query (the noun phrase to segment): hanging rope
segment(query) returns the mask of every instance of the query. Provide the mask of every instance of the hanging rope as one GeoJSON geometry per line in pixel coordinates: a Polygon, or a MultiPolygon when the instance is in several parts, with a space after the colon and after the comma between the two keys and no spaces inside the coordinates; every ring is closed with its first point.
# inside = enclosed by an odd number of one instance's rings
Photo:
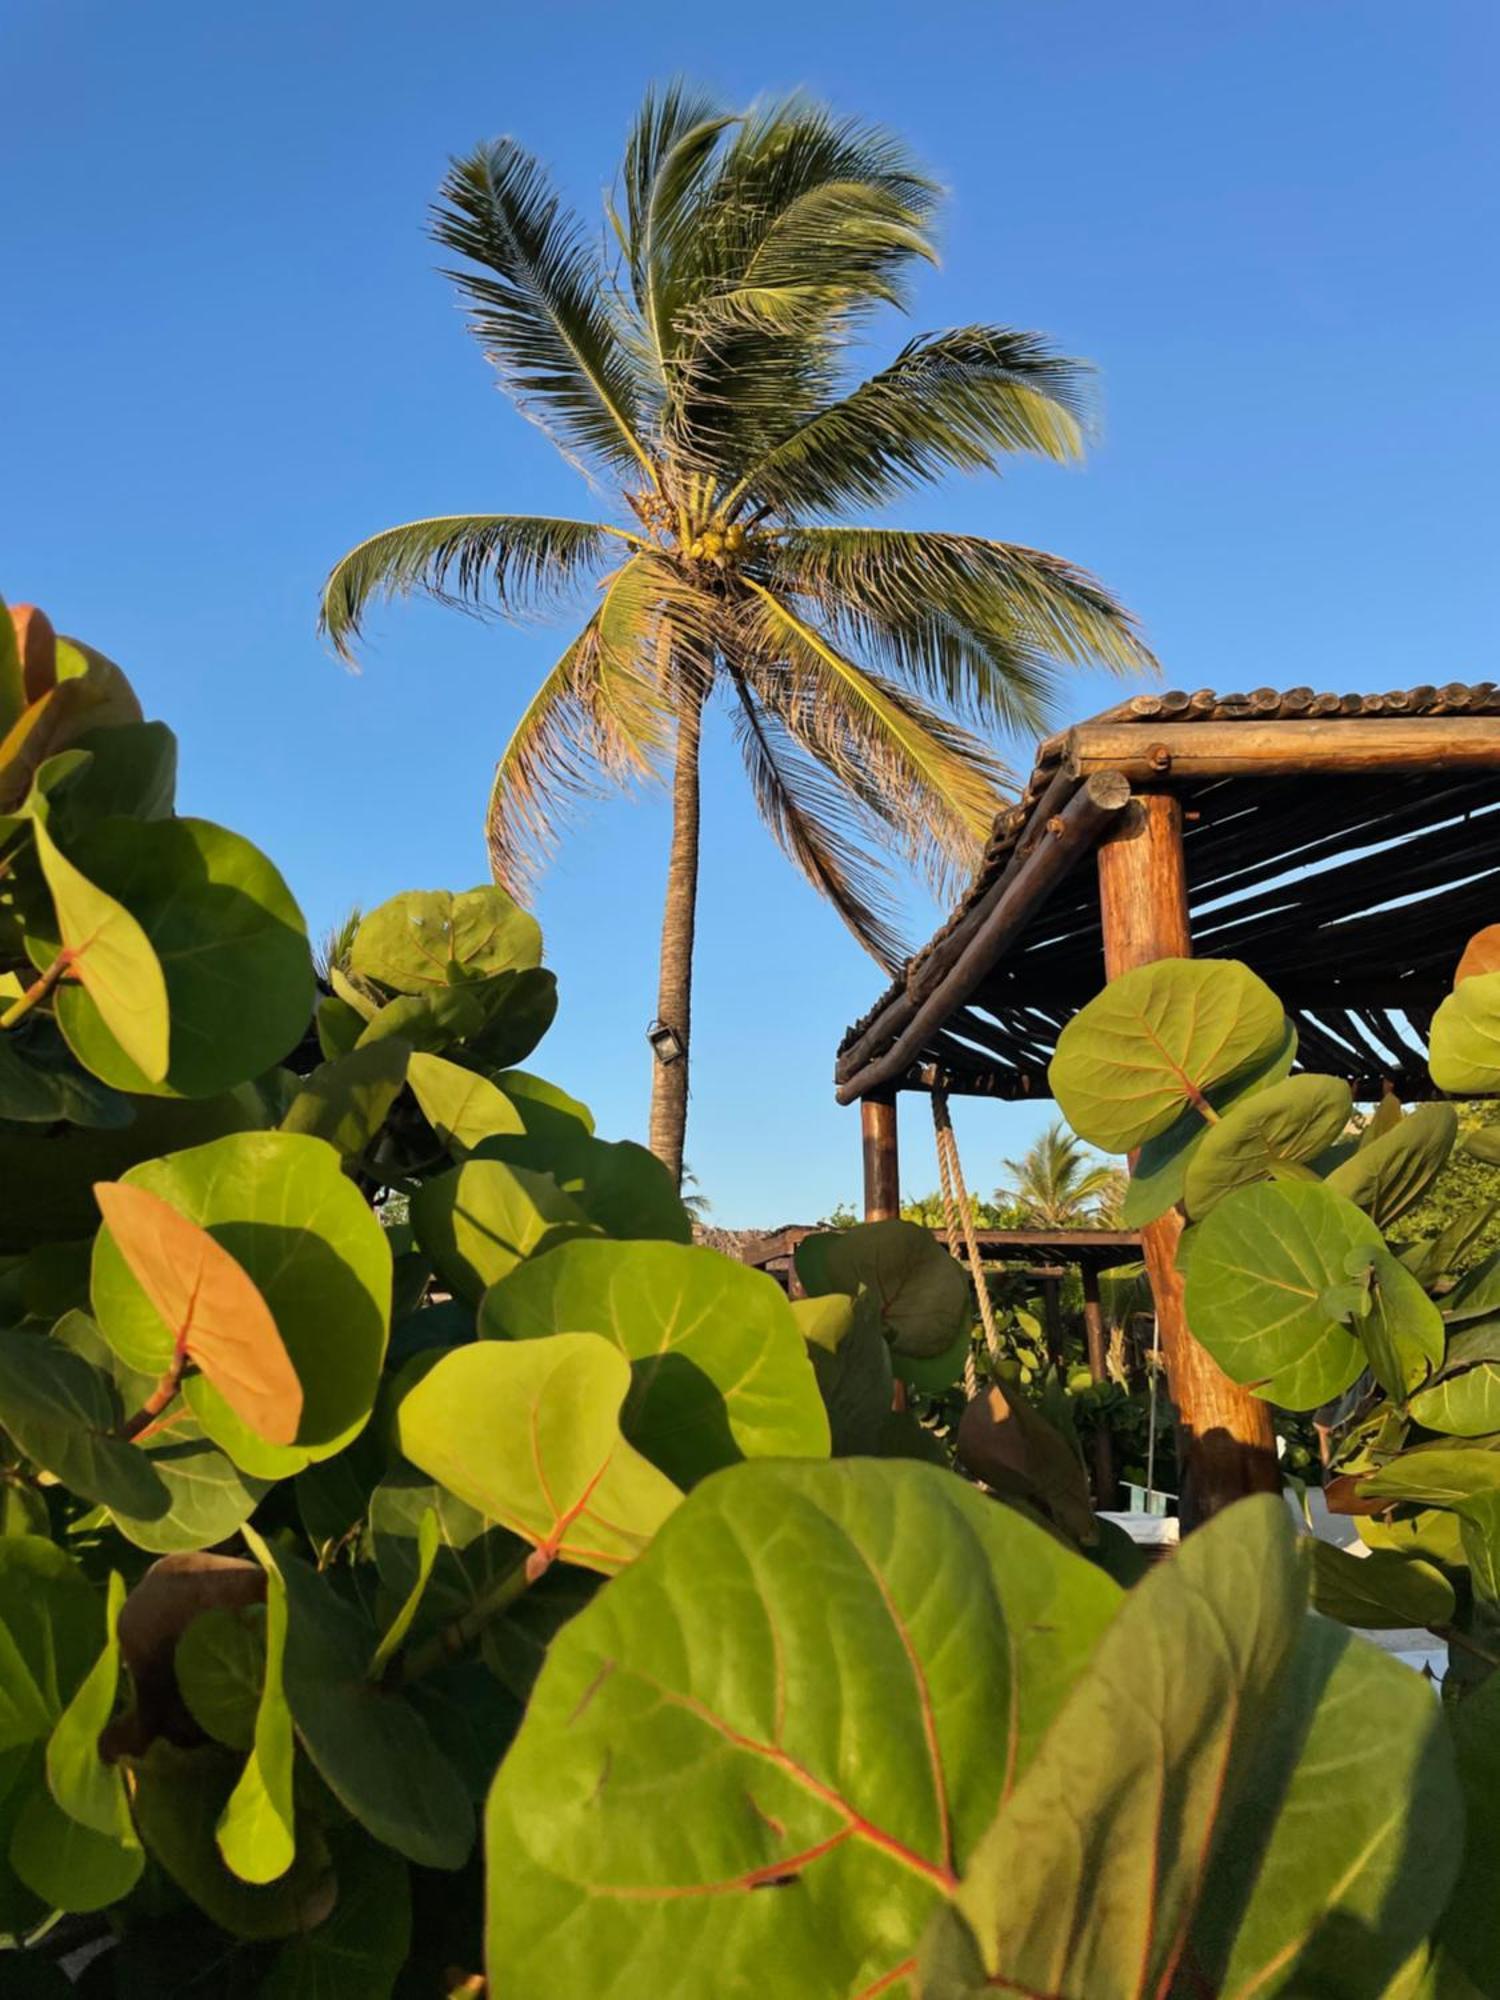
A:
{"type": "MultiPolygon", "coordinates": [[[[976,1298],[992,1373],[998,1376],[1003,1351],[978,1246],[972,1203],[965,1182],[945,1091],[936,1088],[930,1093],[946,1227],[950,1250],[961,1235],[976,1298]]],[[[971,1400],[978,1392],[978,1372],[971,1350],[965,1369],[965,1393],[971,1400]]]]}

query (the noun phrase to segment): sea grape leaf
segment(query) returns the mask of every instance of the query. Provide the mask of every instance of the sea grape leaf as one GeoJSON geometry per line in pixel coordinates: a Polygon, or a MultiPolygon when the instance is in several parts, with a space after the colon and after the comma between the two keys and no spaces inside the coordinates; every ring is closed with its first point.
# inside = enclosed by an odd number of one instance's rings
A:
{"type": "Polygon", "coordinates": [[[8,607],[0,599],[0,739],[9,731],[28,705],[28,693],[23,674],[22,657],[18,627],[29,625],[35,613],[34,607],[24,606],[8,607]]]}
{"type": "Polygon", "coordinates": [[[298,1819],[295,1862],[283,1877],[264,1885],[245,1882],[229,1869],[219,1852],[214,1833],[239,1775],[239,1758],[216,1744],[185,1751],[159,1738],[135,1768],[135,1808],[138,1826],[148,1851],[190,1900],[224,1930],[239,1938],[268,1940],[294,1936],[323,1923],[335,1905],[338,1891],[326,1843],[311,1819],[298,1819]]]}
{"type": "Polygon", "coordinates": [[[314,1013],[314,1024],[319,1046],[326,1061],[333,1061],[352,1052],[359,1044],[366,1024],[363,1015],[352,1006],[335,995],[328,995],[318,1000],[314,1013]]]}
{"type": "Polygon", "coordinates": [[[1368,1255],[1369,1310],[1351,1322],[1378,1382],[1398,1404],[1443,1361],[1445,1336],[1442,1314],[1415,1278],[1389,1249],[1383,1245],[1354,1251],[1349,1262],[1362,1265],[1368,1255]]]}
{"type": "Polygon", "coordinates": [[[840,1456],[879,1456],[886,1418],[891,1409],[894,1381],[891,1351],[879,1317],[865,1294],[858,1303],[837,1293],[792,1303],[792,1309],[804,1331],[818,1387],[827,1412],[831,1451],[840,1456]],[[809,1307],[820,1313],[822,1339],[817,1340],[807,1331],[809,1307]],[[829,1340],[828,1308],[840,1309],[838,1338],[829,1340]]]}
{"type": "Polygon", "coordinates": [[[1483,1127],[1468,1134],[1464,1141],[1464,1150],[1475,1159],[1486,1165],[1500,1165],[1500,1126],[1493,1121],[1483,1127]]]}
{"type": "Polygon", "coordinates": [[[469,986],[466,990],[477,997],[483,1010],[480,1025],[464,1037],[467,1049],[489,1070],[505,1070],[528,1057],[548,1032],[556,1016],[558,1004],[557,976],[544,968],[525,968],[505,972],[469,986]]]}
{"type": "Polygon", "coordinates": [[[438,1484],[427,1480],[410,1466],[400,1466],[379,1483],[369,1500],[369,1534],[383,1590],[399,1602],[416,1602],[416,1614],[407,1636],[419,1635],[475,1613],[501,1581],[522,1567],[528,1552],[527,1545],[438,1484]],[[424,1566],[423,1525],[430,1516],[436,1521],[438,1544],[424,1588],[417,1594],[424,1566]]]}
{"type": "MultiPolygon", "coordinates": [[[[321,1140],[287,1132],[238,1133],[131,1169],[123,1183],[157,1196],[204,1229],[242,1267],[267,1304],[301,1386],[303,1402],[294,1448],[271,1446],[241,1423],[219,1392],[202,1376],[188,1379],[186,1399],[207,1434],[252,1475],[275,1478],[299,1470],[309,1455],[331,1456],[349,1442],[368,1418],[387,1345],[392,1256],[386,1232],[342,1169],[338,1152],[321,1140]]],[[[106,1226],[95,1243],[92,1288],[95,1316],[110,1345],[132,1365],[161,1373],[171,1361],[171,1336],[106,1226]]]]}
{"type": "Polygon", "coordinates": [[[412,1053],[405,1042],[392,1037],[324,1062],[307,1077],[281,1120],[280,1130],[326,1139],[347,1159],[359,1157],[376,1137],[405,1082],[412,1053]]]}
{"type": "Polygon", "coordinates": [[[1456,1213],[1434,1237],[1419,1240],[1405,1247],[1400,1254],[1402,1262],[1425,1288],[1454,1276],[1462,1269],[1474,1247],[1487,1230],[1500,1204],[1490,1202],[1471,1206],[1456,1213]]]}
{"type": "Polygon", "coordinates": [[[595,1226],[617,1240],[664,1240],[687,1244],[693,1240],[692,1220],[666,1167],[649,1150],[630,1141],[604,1142],[575,1126],[550,1130],[542,1137],[526,1132],[513,1136],[492,1135],[479,1142],[481,1156],[499,1159],[524,1169],[550,1175],[595,1226]]]}
{"type": "Polygon", "coordinates": [[[683,1487],[740,1456],[826,1456],[829,1442],[826,1414],[795,1316],[774,1280],[710,1249],[647,1241],[617,1243],[584,1239],[566,1243],[528,1260],[484,1295],[479,1314],[480,1338],[531,1341],[569,1331],[597,1334],[613,1344],[633,1366],[621,1427],[634,1446],[683,1487]]]}
{"type": "Polygon", "coordinates": [[[370,1673],[376,1679],[405,1641],[421,1606],[441,1544],[441,1528],[436,1507],[428,1506],[421,1513],[416,1541],[417,1568],[407,1593],[372,1656],[370,1673]]]}
{"type": "Polygon", "coordinates": [[[1451,1322],[1469,1321],[1500,1314],[1500,1250],[1492,1253],[1465,1275],[1444,1300],[1442,1308],[1445,1318],[1451,1322]]]}
{"type": "Polygon", "coordinates": [[[541,932],[535,920],[502,889],[490,886],[459,893],[444,891],[411,891],[392,898],[362,919],[349,950],[350,970],[397,993],[417,994],[510,970],[538,966],[541,955],[541,932]]]}
{"type": "MultiPolygon", "coordinates": [[[[789,1300],[791,1311],[809,1348],[818,1348],[831,1355],[835,1353],[854,1326],[855,1300],[840,1294],[829,1294],[821,1297],[802,1297],[789,1300]]],[[[884,1333],[871,1314],[875,1331],[884,1342],[884,1333]]]]}
{"type": "Polygon", "coordinates": [[[1460,958],[1454,977],[1455,986],[1466,979],[1500,971],[1500,924],[1485,927],[1472,936],[1460,958]]]}
{"type": "Polygon", "coordinates": [[[338,1884],[338,1900],[331,1914],[313,1930],[284,1944],[257,1992],[257,2000],[388,2000],[410,1951],[412,1928],[410,1884],[407,1866],[398,1855],[362,1837],[355,1828],[331,1829],[328,1838],[338,1884]]]}
{"type": "Polygon", "coordinates": [[[301,1039],[314,1006],[315,982],[303,918],[281,875],[250,841],[206,821],[176,818],[153,822],[116,818],[90,829],[75,845],[77,864],[137,918],[160,962],[171,1017],[171,1061],[164,1074],[138,1061],[86,988],[61,988],[56,1009],[64,1034],[84,1065],[118,1089],[209,1097],[271,1069],[301,1039]]]}
{"type": "Polygon", "coordinates": [[[265,1571],[267,1588],[264,1615],[264,1672],[250,1750],[242,1773],[216,1824],[215,1837],[225,1864],[243,1880],[260,1885],[279,1879],[291,1866],[295,1856],[293,1785],[294,1744],[292,1718],[283,1690],[283,1672],[288,1623],[286,1586],[262,1539],[247,1525],[242,1534],[265,1571]]]}
{"type": "Polygon", "coordinates": [[[1381,1229],[1388,1228],[1426,1194],[1448,1158],[1457,1134],[1457,1115],[1451,1105],[1432,1103],[1418,1107],[1327,1175],[1325,1186],[1367,1212],[1381,1229]]]}
{"type": "Polygon", "coordinates": [[[19,1812],[11,1835],[9,1857],[18,1878],[50,1907],[82,1914],[108,1907],[128,1894],[142,1873],[145,1857],[138,1842],[129,1846],[93,1831],[62,1810],[45,1787],[34,1789],[19,1812]]]}
{"type": "Polygon", "coordinates": [[[131,1124],[135,1112],[130,1100],[93,1077],[76,1063],[52,1020],[35,1013],[16,1028],[0,1034],[0,1118],[21,1123],[52,1123],[60,1120],[95,1129],[118,1129],[131,1124]]]}
{"type": "Polygon", "coordinates": [[[1357,1488],[1361,1497],[1413,1504],[1425,1507],[1456,1507],[1481,1494],[1500,1491],[1500,1448],[1461,1447],[1440,1441],[1412,1447],[1373,1472],[1360,1476],[1357,1488]]]}
{"type": "Polygon", "coordinates": [[[1500,1603],[1500,1489],[1471,1496],[1456,1509],[1462,1552],[1468,1564],[1475,1597],[1492,1605],[1500,1603]]]}
{"type": "Polygon", "coordinates": [[[954,1386],[962,1379],[969,1360],[973,1341],[972,1330],[966,1326],[943,1353],[929,1357],[912,1357],[893,1349],[892,1357],[893,1369],[900,1380],[925,1395],[937,1395],[954,1386]]]}
{"type": "Polygon", "coordinates": [[[697,2000],[708,1964],[717,1990],[776,2000],[914,1992],[916,1946],[929,1917],[951,1892],[1001,1800],[1020,1779],[1064,1696],[1120,1600],[1115,1585],[1037,1526],[933,1466],[849,1459],[829,1463],[759,1462],[732,1467],[699,1485],[639,1560],[602,1590],[554,1639],[518,1735],[495,1780],[486,1814],[489,1964],[504,1968],[508,2000],[589,1991],[605,1963],[618,1990],[697,2000]]]}
{"type": "Polygon", "coordinates": [[[1171,1989],[1237,1996],[1312,1991],[1349,2000],[1381,1990],[1439,1913],[1458,1858],[1454,1781],[1436,1707],[1418,1677],[1342,1629],[1304,1618],[1305,1584],[1285,1506],[1269,1495],[1226,1509],[1132,1590],[1035,1759],[983,1840],[951,1911],[936,1923],[926,1962],[931,2000],[953,2000],[988,1988],[1122,2000],[1171,1989]],[[1408,1811],[1422,1836],[1414,1852],[1408,1811]]]}
{"type": "Polygon", "coordinates": [[[596,1122],[588,1107],[553,1083],[520,1069],[512,1068],[494,1075],[493,1079],[518,1108],[528,1137],[557,1143],[577,1136],[578,1130],[592,1136],[596,1122]]]}
{"type": "Polygon", "coordinates": [[[238,1418],[271,1444],[291,1444],[298,1436],[303,1410],[302,1386],[265,1299],[244,1269],[212,1234],[146,1186],[124,1182],[100,1183],[95,1186],[96,1201],[114,1246],[161,1319],[172,1346],[173,1359],[181,1355],[201,1370],[238,1418]]]}
{"type": "Polygon", "coordinates": [[[1418,1560],[1443,1570],[1459,1570],[1465,1564],[1459,1520],[1453,1513],[1437,1509],[1427,1509],[1401,1515],[1360,1515],[1354,1520],[1361,1542],[1374,1551],[1392,1550],[1406,1558],[1418,1560]]]}
{"type": "Polygon", "coordinates": [[[1454,1588],[1442,1571],[1431,1563],[1386,1550],[1351,1553],[1319,1538],[1310,1538],[1312,1604],[1318,1611],[1348,1626],[1379,1629],[1447,1625],[1453,1618],[1455,1605],[1454,1588]]]}
{"type": "Polygon", "coordinates": [[[121,1847],[139,1854],[139,1843],[132,1824],[121,1769],[102,1760],[98,1740],[112,1717],[117,1696],[120,1668],[118,1622],[125,1595],[124,1581],[116,1571],[110,1573],[106,1593],[104,1648],[53,1727],[45,1753],[46,1782],[55,1802],[69,1817],[121,1847]]]}
{"type": "Polygon", "coordinates": [[[397,1412],[399,1443],[407,1459],[469,1505],[532,1545],[532,1574],[558,1558],[611,1574],[637,1557],[681,1499],[677,1487],[625,1440],[620,1427],[621,1407],[632,1384],[629,1365],[621,1351],[596,1333],[558,1333],[549,1339],[481,1343],[448,1353],[407,1393],[397,1412]]]}
{"type": "MultiPolygon", "coordinates": [[[[1210,1126],[1195,1106],[1189,1104],[1164,1132],[1145,1142],[1136,1152],[1121,1211],[1122,1227],[1139,1228],[1161,1216],[1183,1197],[1188,1167],[1210,1126]]],[[[1281,1038],[1266,1056],[1203,1093],[1211,1107],[1222,1117],[1247,1098],[1284,1080],[1296,1057],[1298,1042],[1296,1028],[1287,1020],[1281,1038]]]]}
{"type": "Polygon", "coordinates": [[[1456,1096],[1474,1097],[1500,1094],[1500,970],[1488,970],[1464,978],[1438,1008],[1430,1030],[1429,1070],[1438,1087],[1456,1096]]]}
{"type": "Polygon", "coordinates": [[[1307,1409],[1334,1398],[1355,1382],[1365,1364],[1364,1350],[1349,1327],[1326,1311],[1323,1295],[1346,1280],[1350,1252],[1383,1249],[1381,1234],[1364,1213],[1317,1184],[1267,1182],[1235,1190],[1196,1225],[1186,1272],[1185,1310],[1194,1333],[1230,1377],[1287,1409],[1307,1409]]]}
{"type": "Polygon", "coordinates": [[[439,1139],[461,1161],[482,1140],[496,1134],[513,1134],[524,1132],[522,1117],[509,1098],[486,1077],[438,1056],[419,1051],[411,1056],[406,1077],[426,1118],[439,1139]]]}
{"type": "Polygon", "coordinates": [[[1408,1408],[1413,1419],[1428,1429],[1457,1437],[1479,1437],[1500,1431],[1500,1364],[1482,1362],[1447,1373],[1412,1397],[1408,1408]]]}
{"type": "Polygon", "coordinates": [[[889,1219],[834,1232],[817,1232],[802,1239],[795,1251],[796,1273],[810,1296],[840,1293],[855,1297],[863,1287],[870,1292],[892,1344],[899,1353],[921,1358],[944,1354],[972,1317],[969,1282],[962,1266],[919,1224],[889,1219]]]}
{"type": "Polygon", "coordinates": [[[268,1550],[286,1585],[289,1617],[284,1673],[286,1696],[298,1734],[318,1772],[342,1804],[367,1831],[418,1865],[446,1869],[462,1867],[472,1845],[475,1824],[468,1792],[412,1705],[398,1690],[376,1686],[367,1675],[376,1635],[364,1617],[333,1594],[327,1583],[293,1556],[268,1550]]]}
{"type": "Polygon", "coordinates": [[[210,1736],[227,1747],[248,1753],[253,1747],[266,1663],[265,1610],[260,1604],[239,1607],[211,1606],[193,1618],[176,1642],[171,1661],[178,1689],[195,1722],[210,1736]]]}
{"type": "Polygon", "coordinates": [[[487,1289],[522,1262],[571,1234],[590,1233],[593,1228],[581,1208],[548,1177],[492,1159],[476,1158],[421,1183],[411,1201],[411,1220],[418,1239],[444,1281],[460,1296],[477,1301],[487,1289]]]}
{"type": "Polygon", "coordinates": [[[1458,1702],[1445,1706],[1444,1713],[1453,1740],[1465,1831],[1464,1852],[1458,1878],[1434,1934],[1430,1983],[1421,1989],[1416,2000],[1480,2000],[1500,1987],[1500,1902],[1493,1890],[1500,1863],[1500,1678],[1492,1674],[1458,1702]]]}
{"type": "MultiPolygon", "coordinates": [[[[52,898],[59,942],[76,985],[61,984],[56,990],[57,1017],[67,1039],[86,1067],[116,1086],[132,1088],[132,1075],[145,1087],[162,1082],[168,1072],[173,1016],[164,969],[151,938],[132,912],[62,853],[40,818],[32,824],[36,852],[52,898]],[[84,1009],[92,1010],[108,1038],[125,1057],[130,1074],[122,1081],[76,1040],[69,1023],[84,1009]]],[[[44,969],[56,954],[50,944],[32,955],[44,969]]]]}
{"type": "Polygon", "coordinates": [[[147,1455],[118,1434],[123,1419],[119,1397],[111,1378],[55,1339],[23,1329],[0,1330],[0,1424],[29,1458],[82,1497],[145,1518],[159,1518],[169,1510],[169,1494],[147,1455]]]}
{"type": "Polygon", "coordinates": [[[1066,1533],[1085,1544],[1098,1539],[1087,1479],[1075,1450],[1062,1433],[1016,1391],[1008,1392],[996,1383],[967,1403],[959,1423],[954,1449],[962,1467],[991,1489],[1040,1504],[1066,1533]]]}
{"type": "Polygon", "coordinates": [[[1313,1159],[1338,1138],[1352,1114],[1353,1102],[1349,1085],[1338,1078],[1300,1074],[1240,1101],[1207,1132],[1187,1167],[1183,1188],[1188,1214],[1201,1219],[1227,1192],[1313,1159]]]}
{"type": "Polygon", "coordinates": [[[0,1541],[0,1753],[44,1739],[97,1656],[103,1638],[104,1606],[83,1573],[60,1547],[32,1536],[9,1536],[0,1541]]]}
{"type": "Polygon", "coordinates": [[[208,1439],[187,1405],[179,1405],[138,1440],[168,1497],[166,1511],[146,1517],[116,1507],[110,1510],[112,1519],[128,1541],[153,1554],[170,1554],[211,1548],[229,1539],[253,1513],[272,1484],[239,1469],[229,1457],[208,1439]]]}
{"type": "Polygon", "coordinates": [[[1279,1049],[1285,1037],[1285,1015],[1277,998],[1246,966],[1230,960],[1162,959],[1118,976],[1064,1027],[1048,1071],[1052,1091],[1069,1123],[1084,1139],[1109,1151],[1125,1152],[1168,1130],[1188,1104],[1279,1049]]]}
{"type": "Polygon", "coordinates": [[[171,729],[161,722],[139,722],[88,731],[78,737],[74,749],[87,753],[54,798],[48,821],[67,843],[99,820],[121,816],[139,820],[162,820],[172,814],[177,772],[177,740],[171,729]]]}

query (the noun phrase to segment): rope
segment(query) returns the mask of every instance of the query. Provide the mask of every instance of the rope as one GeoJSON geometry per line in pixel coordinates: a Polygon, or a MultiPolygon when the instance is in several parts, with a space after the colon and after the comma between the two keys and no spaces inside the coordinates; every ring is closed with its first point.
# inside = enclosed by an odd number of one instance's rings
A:
{"type": "MultiPolygon", "coordinates": [[[[946,1226],[950,1249],[961,1234],[992,1371],[998,1376],[1003,1351],[978,1247],[972,1203],[966,1187],[945,1091],[934,1087],[931,1100],[946,1226]]],[[[971,1400],[978,1392],[977,1370],[971,1350],[964,1371],[965,1393],[971,1400]]]]}

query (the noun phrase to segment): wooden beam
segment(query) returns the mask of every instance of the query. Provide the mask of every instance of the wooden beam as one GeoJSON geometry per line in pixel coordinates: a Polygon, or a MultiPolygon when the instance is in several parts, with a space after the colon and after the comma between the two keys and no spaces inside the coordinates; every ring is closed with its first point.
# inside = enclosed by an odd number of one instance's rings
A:
{"type": "MultiPolygon", "coordinates": [[[[1183,1282],[1175,1263],[1184,1220],[1176,1208],[1142,1230],[1142,1250],[1150,1278],[1170,1389],[1179,1419],[1179,1453],[1183,1468],[1182,1514],[1185,1529],[1196,1525],[1232,1501],[1251,1493],[1279,1491],[1280,1477],[1269,1405],[1229,1379],[1193,1337],[1185,1315],[1183,1282]]],[[[1192,956],[1180,804],[1176,796],[1160,793],[1136,798],[1118,829],[1100,845],[1097,859],[1106,972],[1109,979],[1159,958],[1192,956]]],[[[1193,724],[1187,729],[1208,729],[1215,725],[1193,724]]]]}
{"type": "Polygon", "coordinates": [[[897,1111],[894,1094],[866,1097],[861,1104],[861,1123],[863,1156],[864,1209],[866,1222],[899,1218],[900,1204],[897,1111]]]}
{"type": "MultiPolygon", "coordinates": [[[[1097,1385],[1108,1380],[1107,1343],[1103,1319],[1098,1268],[1090,1261],[1081,1265],[1086,1345],[1091,1378],[1097,1385]]],[[[1101,1511],[1113,1508],[1118,1499],[1114,1441],[1107,1424],[1096,1415],[1092,1443],[1095,1507],[1101,1511]]]]}
{"type": "Polygon", "coordinates": [[[1253,775],[1268,777],[1318,772],[1343,776],[1421,771],[1433,775],[1448,771],[1500,769],[1500,717],[1387,715],[1284,720],[1172,722],[1089,722],[1070,730],[1062,766],[1080,780],[1101,771],[1121,772],[1134,782],[1147,784],[1253,775]]]}
{"type": "Polygon", "coordinates": [[[900,994],[840,1063],[837,1101],[845,1105],[897,1081],[920,1055],[928,1039],[966,999],[1056,886],[1126,808],[1130,786],[1117,773],[1097,773],[1076,791],[1063,811],[1049,822],[1046,833],[1015,872],[1001,896],[965,934],[967,941],[954,963],[918,1005],[909,994],[900,994]],[[900,1027],[895,1040],[882,1054],[860,1064],[860,1052],[900,1027]]]}

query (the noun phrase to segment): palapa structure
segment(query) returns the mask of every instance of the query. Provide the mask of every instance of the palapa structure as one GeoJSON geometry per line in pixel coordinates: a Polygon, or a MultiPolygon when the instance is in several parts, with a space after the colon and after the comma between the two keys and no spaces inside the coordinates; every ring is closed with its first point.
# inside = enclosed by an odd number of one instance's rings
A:
{"type": "MultiPolygon", "coordinates": [[[[1300,1065],[1348,1078],[1359,1098],[1433,1096],[1424,1053],[1428,1029],[1467,937],[1497,916],[1500,878],[1500,691],[1487,681],[1360,696],[1278,691],[1142,695],[1044,742],[1018,804],[998,817],[981,869],[950,918],[842,1041],[835,1070],[838,1101],[862,1104],[866,1211],[872,1218],[897,1212],[897,1095],[940,1090],[1015,1100],[1048,1096],[1047,1066],[1063,1024],[1112,976],[1164,956],[1208,955],[1241,958],[1279,993],[1298,1031],[1300,1065]]],[[[1174,1257],[1182,1220],[1174,1211],[1142,1232],[1171,1383],[1183,1430],[1194,1511],[1200,1515],[1245,1492],[1278,1484],[1269,1407],[1224,1377],[1187,1329],[1174,1257]]]]}

